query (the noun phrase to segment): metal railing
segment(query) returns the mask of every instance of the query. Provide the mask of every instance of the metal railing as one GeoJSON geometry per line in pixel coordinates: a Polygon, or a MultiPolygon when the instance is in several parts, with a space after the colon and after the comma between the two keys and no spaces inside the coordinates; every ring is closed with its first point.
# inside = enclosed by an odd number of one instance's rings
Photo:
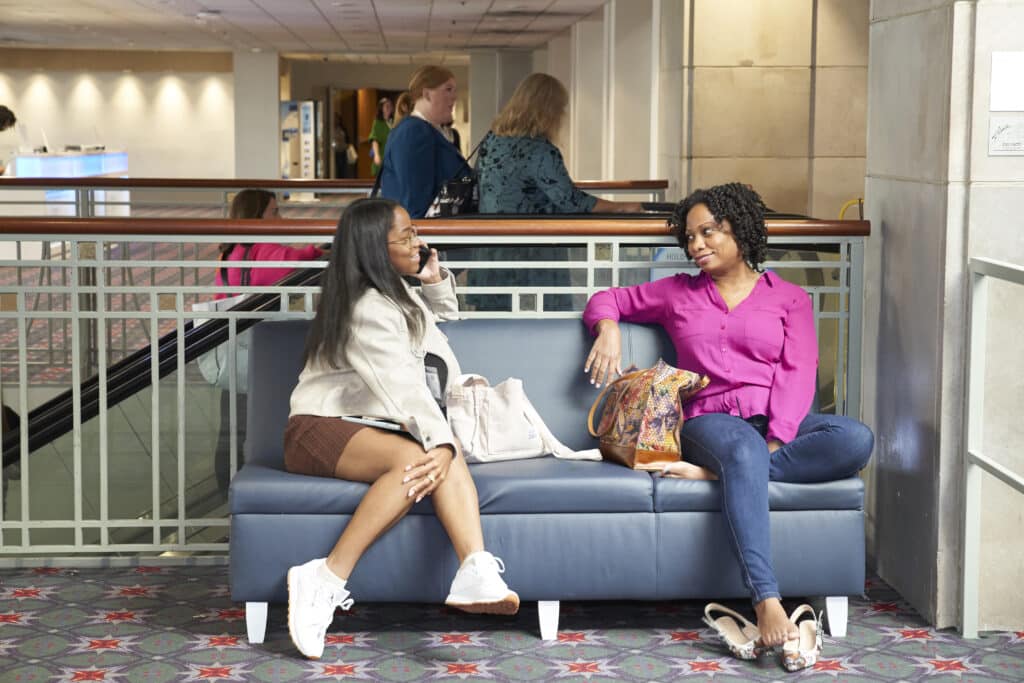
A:
{"type": "MultiPolygon", "coordinates": [[[[20,435],[18,465],[2,472],[4,489],[0,494],[0,565],[25,562],[27,556],[135,553],[227,553],[227,494],[214,475],[222,454],[215,446],[222,421],[227,423],[226,468],[232,474],[240,462],[243,396],[234,384],[224,393],[204,382],[196,366],[178,352],[176,372],[160,380],[156,349],[158,337],[172,332],[183,345],[185,324],[198,318],[227,318],[233,350],[238,320],[265,316],[259,312],[193,312],[192,306],[223,291],[214,282],[216,242],[324,243],[334,234],[333,221],[272,221],[100,219],[0,219],[0,246],[50,244],[54,258],[3,258],[0,268],[0,386],[9,388],[4,400],[21,415],[62,389],[72,391],[72,434],[30,453],[26,429],[20,435]],[[106,402],[107,371],[126,349],[151,348],[150,389],[113,407],[106,402]],[[96,420],[82,421],[82,382],[96,372],[101,403],[96,420]],[[50,340],[44,322],[60,330],[51,362],[39,360],[50,340]],[[226,412],[217,420],[217,401],[226,412]]],[[[445,265],[455,272],[465,317],[579,317],[589,295],[610,286],[633,284],[692,268],[666,231],[663,219],[626,219],[418,221],[422,236],[446,255],[445,265]]],[[[805,287],[813,303],[821,351],[819,396],[826,410],[858,416],[860,408],[860,340],[866,222],[771,221],[767,267],[805,287]]],[[[317,286],[245,288],[247,292],[281,293],[280,318],[309,318],[313,313],[317,286]]],[[[232,267],[294,267],[296,262],[232,262],[232,267]]]]}
{"type": "Polygon", "coordinates": [[[1024,478],[983,454],[985,381],[988,308],[988,292],[991,278],[1024,286],[1024,267],[985,258],[971,258],[969,262],[970,292],[969,335],[967,358],[967,388],[964,463],[964,484],[961,630],[964,638],[978,638],[978,615],[981,536],[982,475],[986,473],[995,477],[1019,493],[1024,493],[1024,478]]]}
{"type": "MultiPolygon", "coordinates": [[[[329,180],[213,179],[90,177],[86,178],[0,178],[0,215],[63,215],[81,218],[107,216],[159,217],[177,215],[192,218],[227,217],[232,195],[243,189],[261,189],[281,193],[281,215],[290,218],[316,218],[338,214],[339,210],[355,198],[368,196],[375,181],[364,179],[329,180]]],[[[639,195],[663,203],[668,180],[651,180],[597,181],[577,181],[576,186],[596,196],[639,195]]]]}

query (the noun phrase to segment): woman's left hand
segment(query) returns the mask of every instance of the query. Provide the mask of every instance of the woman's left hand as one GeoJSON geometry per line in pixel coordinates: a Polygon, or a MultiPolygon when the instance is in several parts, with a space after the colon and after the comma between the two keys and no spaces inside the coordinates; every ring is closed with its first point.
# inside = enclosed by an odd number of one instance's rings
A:
{"type": "Polygon", "coordinates": [[[419,502],[425,497],[432,494],[437,487],[443,482],[447,475],[455,455],[453,447],[449,445],[442,445],[427,452],[424,458],[407,467],[407,473],[403,483],[414,483],[407,492],[409,497],[415,496],[415,503],[419,502]]]}
{"type": "Polygon", "coordinates": [[[426,284],[434,284],[439,283],[443,279],[442,270],[439,261],[437,249],[430,248],[430,257],[429,257],[425,266],[414,276],[426,284]]]}

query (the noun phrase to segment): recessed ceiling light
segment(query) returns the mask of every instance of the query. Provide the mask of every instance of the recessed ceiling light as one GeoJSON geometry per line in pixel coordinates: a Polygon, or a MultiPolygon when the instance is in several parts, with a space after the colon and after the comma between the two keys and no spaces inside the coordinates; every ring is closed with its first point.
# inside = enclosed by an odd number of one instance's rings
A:
{"type": "Polygon", "coordinates": [[[221,14],[219,10],[207,9],[198,11],[195,15],[195,19],[214,19],[219,18],[221,14]]]}

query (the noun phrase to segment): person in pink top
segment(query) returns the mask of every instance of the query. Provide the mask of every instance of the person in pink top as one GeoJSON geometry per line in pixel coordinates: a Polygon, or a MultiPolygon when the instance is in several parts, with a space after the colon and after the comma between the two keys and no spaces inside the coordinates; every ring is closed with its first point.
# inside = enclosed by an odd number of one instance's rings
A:
{"type": "MultiPolygon", "coordinates": [[[[221,243],[219,247],[221,261],[306,261],[320,259],[324,252],[314,244],[298,248],[276,243],[221,243]]],[[[278,219],[280,215],[275,194],[266,190],[246,189],[236,194],[229,209],[229,219],[278,219]]],[[[235,268],[225,266],[217,270],[216,281],[219,286],[273,285],[293,272],[294,268],[235,268]]],[[[215,295],[219,299],[232,295],[225,292],[215,295]]]]}
{"type": "Polygon", "coordinates": [[[814,396],[818,354],[811,300],[805,290],[760,267],[767,255],[767,231],[764,220],[765,205],[755,190],[736,182],[696,191],[678,204],[669,222],[678,242],[700,269],[699,275],[679,274],[640,285],[601,291],[589,299],[583,321],[597,337],[583,367],[597,387],[622,372],[619,321],[662,324],[675,345],[678,367],[707,375],[711,383],[684,406],[686,420],[679,434],[684,461],[666,466],[662,476],[721,480],[722,509],[731,542],[753,601],[762,647],[776,647],[797,636],[797,630],[784,611],[771,562],[769,523],[768,481],[823,482],[855,476],[867,463],[873,447],[873,434],[865,425],[848,417],[808,413],[814,396]]]}
{"type": "MultiPolygon", "coordinates": [[[[221,262],[242,261],[306,261],[321,258],[324,252],[314,245],[296,248],[274,243],[227,243],[219,245],[221,262]]],[[[246,189],[235,194],[229,209],[229,219],[280,219],[275,193],[263,190],[246,189]]],[[[229,267],[225,265],[216,270],[216,283],[221,286],[254,286],[273,285],[293,272],[295,268],[252,268],[229,267]]],[[[227,491],[230,481],[230,396],[228,391],[223,391],[220,398],[221,425],[214,462],[215,474],[220,490],[227,491]]],[[[237,442],[242,444],[247,417],[247,402],[244,390],[240,389],[236,397],[237,415],[237,442]]],[[[236,352],[240,356],[239,367],[247,367],[247,361],[240,358],[242,354],[247,354],[248,334],[244,333],[238,337],[236,352]]],[[[216,294],[215,299],[221,299],[241,293],[227,289],[216,294]]]]}

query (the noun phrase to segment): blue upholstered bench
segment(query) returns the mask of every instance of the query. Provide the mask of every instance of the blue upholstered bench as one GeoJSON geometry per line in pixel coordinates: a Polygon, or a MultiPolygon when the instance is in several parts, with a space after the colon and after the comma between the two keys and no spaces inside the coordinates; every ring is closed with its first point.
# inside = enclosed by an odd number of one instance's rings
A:
{"type": "MultiPolygon", "coordinates": [[[[560,600],[726,598],[748,595],[726,539],[716,482],[667,479],[601,462],[565,461],[552,458],[472,465],[487,548],[506,561],[506,580],[524,601],[539,601],[541,637],[556,638],[560,600]]],[[[282,437],[288,415],[289,396],[299,374],[308,321],[261,322],[254,330],[251,346],[245,463],[231,483],[230,577],[233,600],[245,602],[249,642],[263,642],[269,602],[286,602],[286,569],[329,552],[367,488],[365,484],[286,473],[283,468],[282,437]]],[[[479,319],[448,323],[443,326],[465,372],[477,372],[496,382],[512,375],[523,379],[526,393],[561,442],[578,449],[596,446],[586,430],[586,414],[596,394],[581,366],[592,340],[578,319],[479,319]]],[[[855,478],[822,484],[770,484],[773,560],[783,596],[825,596],[832,635],[845,634],[846,596],[863,594],[865,557],[862,480],[855,478]]],[[[360,602],[442,602],[458,565],[453,550],[427,498],[368,550],[349,580],[352,596],[360,602]]],[[[624,360],[642,366],[675,358],[671,343],[658,327],[622,325],[624,360]]]]}

